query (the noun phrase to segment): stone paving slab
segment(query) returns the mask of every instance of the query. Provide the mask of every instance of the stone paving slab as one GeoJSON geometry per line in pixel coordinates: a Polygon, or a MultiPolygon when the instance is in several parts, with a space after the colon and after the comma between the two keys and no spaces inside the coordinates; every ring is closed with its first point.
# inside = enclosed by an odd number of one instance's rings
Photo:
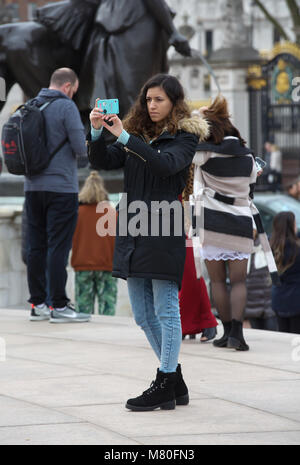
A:
{"type": "Polygon", "coordinates": [[[29,312],[22,310],[0,309],[0,444],[65,444],[94,444],[111,446],[122,445],[127,447],[141,445],[266,444],[300,444],[300,335],[287,334],[247,329],[245,333],[251,351],[245,352],[215,348],[211,343],[201,344],[199,339],[183,341],[180,356],[185,378],[190,390],[191,404],[173,411],[129,412],[124,406],[127,398],[137,395],[147,388],[154,377],[158,364],[142,332],[130,317],[93,316],[91,323],[54,325],[47,322],[32,322],[28,320],[29,312]]]}

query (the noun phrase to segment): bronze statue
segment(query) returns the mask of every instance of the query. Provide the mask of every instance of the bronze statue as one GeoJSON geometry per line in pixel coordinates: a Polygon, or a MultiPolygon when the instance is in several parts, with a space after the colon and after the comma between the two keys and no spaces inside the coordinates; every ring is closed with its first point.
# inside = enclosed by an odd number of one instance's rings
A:
{"type": "Polygon", "coordinates": [[[80,77],[80,85],[76,100],[77,105],[83,114],[93,108],[96,98],[119,98],[121,118],[126,113],[136,97],[138,91],[149,77],[154,74],[167,71],[166,51],[171,44],[181,55],[190,56],[191,52],[188,42],[176,29],[173,23],[171,11],[164,0],[70,0],[50,4],[38,9],[36,21],[8,24],[0,26],[0,76],[6,80],[7,93],[14,83],[18,83],[29,98],[34,97],[42,87],[47,87],[52,72],[58,67],[69,67],[74,69],[80,77]]]}

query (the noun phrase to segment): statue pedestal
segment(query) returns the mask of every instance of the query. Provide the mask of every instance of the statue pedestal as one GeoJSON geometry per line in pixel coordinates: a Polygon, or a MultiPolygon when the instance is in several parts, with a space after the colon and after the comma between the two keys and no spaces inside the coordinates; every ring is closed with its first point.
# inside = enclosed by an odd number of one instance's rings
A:
{"type": "MultiPolygon", "coordinates": [[[[249,116],[249,96],[247,82],[248,66],[261,62],[259,54],[256,50],[250,47],[233,47],[231,48],[223,48],[213,52],[210,58],[210,62],[218,79],[222,94],[227,99],[233,123],[239,130],[243,138],[248,142],[250,137],[249,116]]],[[[212,94],[214,98],[218,93],[217,87],[212,79],[212,94]]]]}

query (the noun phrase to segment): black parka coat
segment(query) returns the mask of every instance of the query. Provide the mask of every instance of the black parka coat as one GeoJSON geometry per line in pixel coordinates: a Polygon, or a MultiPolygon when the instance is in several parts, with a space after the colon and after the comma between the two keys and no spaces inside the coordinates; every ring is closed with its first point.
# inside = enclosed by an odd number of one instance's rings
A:
{"type": "Polygon", "coordinates": [[[113,276],[122,278],[135,277],[176,281],[180,289],[185,260],[185,237],[182,205],[178,198],[185,186],[185,181],[197,147],[198,141],[208,136],[208,126],[205,120],[196,117],[179,120],[179,131],[174,135],[164,131],[151,145],[146,143],[143,138],[131,135],[125,146],[117,142],[107,147],[102,135],[97,141],[89,141],[88,146],[89,159],[93,169],[103,169],[107,170],[124,168],[124,193],[119,205],[119,210],[113,269],[113,276]]]}

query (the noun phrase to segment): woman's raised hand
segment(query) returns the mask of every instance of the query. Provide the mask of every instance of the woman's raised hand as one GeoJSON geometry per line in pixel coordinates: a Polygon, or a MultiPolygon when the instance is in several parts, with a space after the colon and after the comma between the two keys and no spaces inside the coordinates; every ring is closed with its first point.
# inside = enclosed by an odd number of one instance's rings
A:
{"type": "Polygon", "coordinates": [[[90,121],[93,128],[98,130],[99,129],[102,127],[102,118],[103,114],[100,111],[97,105],[97,103],[99,99],[96,99],[95,106],[91,112],[90,113],[90,121]]]}
{"type": "Polygon", "coordinates": [[[123,126],[122,122],[117,115],[113,114],[109,114],[111,115],[103,115],[102,118],[102,125],[116,137],[118,138],[121,134],[123,130],[123,126]]]}
{"type": "Polygon", "coordinates": [[[123,130],[123,126],[122,122],[117,115],[112,114],[106,115],[101,112],[97,105],[97,101],[100,99],[97,99],[95,105],[94,109],[90,112],[90,120],[91,124],[94,129],[99,129],[102,127],[106,128],[109,131],[116,137],[118,138],[121,134],[123,130]]]}

